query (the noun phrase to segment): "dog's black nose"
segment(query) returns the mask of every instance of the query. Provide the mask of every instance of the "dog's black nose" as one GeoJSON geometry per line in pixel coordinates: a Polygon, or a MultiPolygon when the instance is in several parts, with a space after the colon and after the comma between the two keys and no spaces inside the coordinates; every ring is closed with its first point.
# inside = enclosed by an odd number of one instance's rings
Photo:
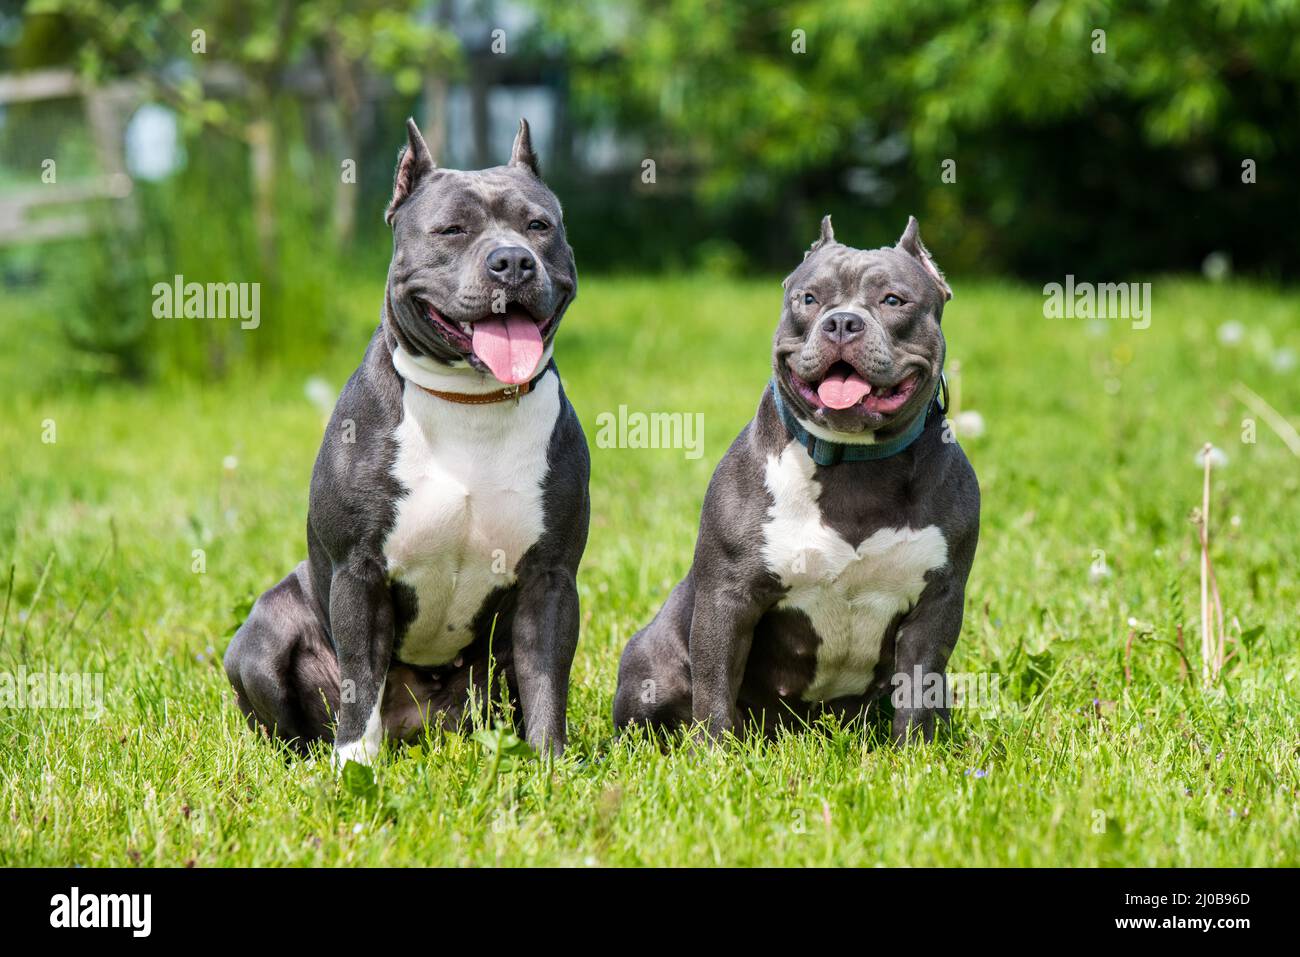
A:
{"type": "Polygon", "coordinates": [[[485,263],[489,276],[494,280],[511,284],[517,284],[533,278],[536,268],[535,259],[526,248],[515,246],[503,246],[495,249],[488,253],[485,263]]]}
{"type": "Polygon", "coordinates": [[[854,313],[848,312],[838,312],[823,318],[820,325],[821,331],[826,338],[835,343],[843,343],[851,341],[862,335],[865,328],[864,318],[854,313]]]}

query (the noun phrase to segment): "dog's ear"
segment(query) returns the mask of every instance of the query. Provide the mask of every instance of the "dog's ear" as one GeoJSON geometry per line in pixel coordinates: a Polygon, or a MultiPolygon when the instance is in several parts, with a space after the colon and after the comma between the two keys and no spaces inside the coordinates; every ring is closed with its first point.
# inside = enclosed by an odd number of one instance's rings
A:
{"type": "Polygon", "coordinates": [[[908,224],[896,247],[914,257],[937,284],[944,295],[946,301],[952,299],[952,291],[943,275],[934,262],[921,240],[919,233],[919,224],[914,216],[909,216],[908,224]]]}
{"type": "Polygon", "coordinates": [[[521,166],[527,168],[535,175],[540,177],[539,161],[532,146],[530,128],[526,119],[521,118],[518,131],[513,144],[509,162],[509,166],[521,166]]]}
{"type": "Polygon", "coordinates": [[[823,216],[820,225],[820,234],[818,239],[813,243],[805,254],[804,258],[827,245],[833,244],[835,241],[830,213],[823,216]]]}
{"type": "Polygon", "coordinates": [[[407,124],[408,141],[399,155],[399,159],[395,174],[392,198],[385,214],[385,222],[391,225],[396,211],[415,189],[420,179],[435,168],[435,164],[427,146],[414,120],[408,117],[407,124]]]}

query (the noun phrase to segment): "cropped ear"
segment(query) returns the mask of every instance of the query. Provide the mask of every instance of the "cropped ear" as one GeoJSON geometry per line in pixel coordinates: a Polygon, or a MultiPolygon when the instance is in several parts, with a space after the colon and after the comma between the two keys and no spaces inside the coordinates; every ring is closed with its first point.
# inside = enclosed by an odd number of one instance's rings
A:
{"type": "Polygon", "coordinates": [[[830,214],[825,214],[821,221],[819,238],[813,243],[805,254],[804,258],[816,251],[827,245],[832,244],[836,241],[834,235],[830,214]]]}
{"type": "Polygon", "coordinates": [[[391,225],[396,211],[415,189],[421,178],[433,170],[435,165],[428,148],[414,120],[408,117],[407,124],[408,142],[402,149],[395,174],[392,198],[385,214],[385,222],[391,225]]]}
{"type": "Polygon", "coordinates": [[[534,151],[531,141],[530,127],[526,119],[521,118],[518,131],[513,144],[509,162],[509,166],[521,166],[527,168],[535,175],[540,177],[539,161],[534,151]]]}
{"type": "Polygon", "coordinates": [[[952,290],[931,257],[921,240],[919,233],[919,224],[914,216],[909,216],[908,224],[896,247],[914,257],[937,284],[944,295],[946,301],[952,298],[952,290]]]}

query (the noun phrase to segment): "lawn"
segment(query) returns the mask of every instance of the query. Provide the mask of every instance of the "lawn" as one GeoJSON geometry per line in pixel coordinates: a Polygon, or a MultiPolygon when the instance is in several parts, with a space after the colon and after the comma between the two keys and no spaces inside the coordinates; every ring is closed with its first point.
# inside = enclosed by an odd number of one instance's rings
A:
{"type": "Polygon", "coordinates": [[[383,757],[373,787],[339,784],[324,760],[288,759],[244,726],[219,664],[242,607],[303,557],[307,481],[322,429],[322,411],[307,398],[309,375],[338,388],[360,356],[381,294],[379,279],[358,285],[352,342],[320,368],[243,368],[218,385],[87,386],[53,335],[48,301],[38,292],[6,292],[0,303],[0,363],[6,412],[0,419],[0,592],[6,592],[0,669],[102,674],[102,713],[0,706],[0,863],[47,865],[821,865],[1300,865],[1300,624],[1300,460],[1231,391],[1242,382],[1295,421],[1300,395],[1293,357],[1300,348],[1300,297],[1255,285],[1155,281],[1150,329],[1115,320],[1045,319],[1039,289],[956,279],[945,323],[961,409],[980,413],[985,431],[961,439],[984,489],[982,531],[953,669],[999,676],[1000,697],[988,711],[962,710],[936,745],[898,751],[870,730],[823,725],[770,742],[745,739],[708,752],[613,736],[610,714],[618,654],[689,564],[700,502],[714,463],[751,415],[765,383],[780,292],[776,281],[588,279],[561,332],[557,353],[566,387],[592,442],[592,535],[579,578],[584,618],[570,701],[571,749],[555,764],[494,754],[478,737],[448,733],[383,757]],[[1182,679],[1173,639],[1181,623],[1192,656],[1199,650],[1199,549],[1190,516],[1202,493],[1195,452],[1210,440],[1228,459],[1214,474],[1213,554],[1230,630],[1241,637],[1225,678],[1211,690],[1182,679]],[[598,414],[629,410],[703,413],[705,451],[595,448],[598,414]]]}

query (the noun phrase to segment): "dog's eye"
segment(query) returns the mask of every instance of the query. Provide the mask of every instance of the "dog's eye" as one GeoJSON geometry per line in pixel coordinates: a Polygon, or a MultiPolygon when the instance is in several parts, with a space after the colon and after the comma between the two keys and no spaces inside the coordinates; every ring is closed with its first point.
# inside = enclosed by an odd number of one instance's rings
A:
{"type": "Polygon", "coordinates": [[[535,231],[544,231],[550,228],[548,223],[539,219],[533,219],[528,224],[528,229],[535,231]]]}
{"type": "Polygon", "coordinates": [[[811,293],[806,292],[803,296],[803,301],[805,305],[811,305],[817,303],[816,297],[811,293]]]}
{"type": "Polygon", "coordinates": [[[439,234],[445,236],[461,235],[465,233],[464,228],[458,225],[451,225],[439,230],[439,234]]]}
{"type": "Polygon", "coordinates": [[[886,295],[882,301],[885,304],[891,306],[899,306],[904,304],[904,300],[892,293],[886,295]]]}

